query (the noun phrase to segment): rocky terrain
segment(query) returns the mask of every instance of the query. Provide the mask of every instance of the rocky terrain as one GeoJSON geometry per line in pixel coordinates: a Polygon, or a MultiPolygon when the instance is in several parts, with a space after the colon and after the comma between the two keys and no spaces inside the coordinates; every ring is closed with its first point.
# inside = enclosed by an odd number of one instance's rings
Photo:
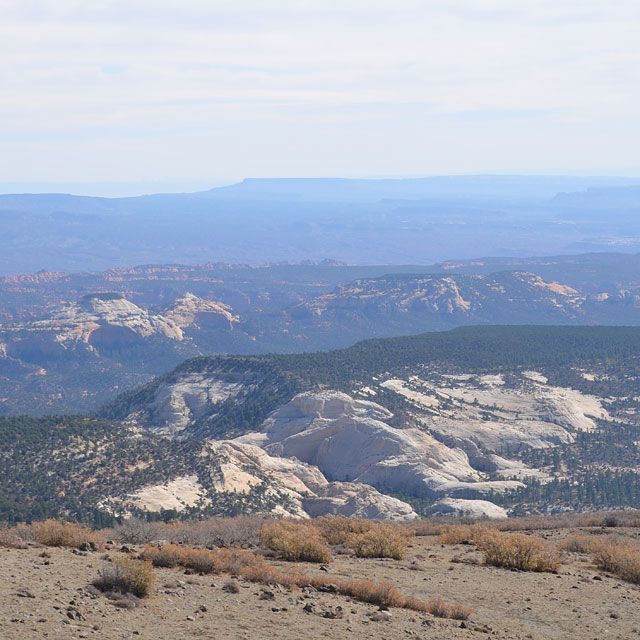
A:
{"type": "Polygon", "coordinates": [[[433,274],[399,275],[400,267],[389,267],[390,275],[380,276],[387,267],[348,267],[332,264],[265,267],[217,265],[187,266],[156,266],[112,270],[96,275],[43,273],[5,278],[0,284],[0,340],[0,414],[92,411],[119,393],[166,372],[188,357],[218,353],[244,353],[299,352],[348,346],[364,338],[402,335],[472,324],[598,324],[635,326],[640,323],[640,296],[632,260],[618,257],[594,262],[585,256],[577,256],[572,263],[569,259],[491,260],[435,265],[433,274]],[[534,271],[490,272],[491,268],[520,268],[528,264],[534,271]],[[368,276],[344,282],[359,274],[368,276]]]}
{"type": "MultiPolygon", "coordinates": [[[[467,351],[453,357],[457,347],[451,346],[448,355],[435,355],[426,343],[406,338],[406,360],[402,355],[402,338],[389,345],[388,357],[378,360],[377,342],[335,354],[333,360],[323,361],[324,354],[259,358],[202,359],[191,362],[136,394],[126,396],[106,410],[105,416],[120,420],[124,425],[189,442],[204,438],[212,447],[250,459],[251,474],[270,473],[275,460],[304,464],[329,483],[360,483],[396,497],[427,500],[431,512],[475,513],[505,518],[505,504],[532,482],[546,484],[566,473],[562,466],[530,462],[529,452],[551,451],[598,439],[629,424],[629,438],[640,423],[640,411],[633,390],[638,356],[629,356],[622,368],[595,355],[587,358],[553,351],[569,336],[583,335],[588,340],[603,330],[541,329],[510,329],[511,335],[495,327],[482,332],[490,341],[474,343],[475,355],[467,351]],[[513,348],[525,363],[510,363],[513,348]],[[541,366],[535,369],[526,366],[526,359],[541,366]],[[335,376],[347,366],[346,377],[335,376]],[[307,375],[311,389],[303,391],[307,375]],[[497,350],[490,352],[493,339],[497,350]]],[[[405,517],[407,506],[395,505],[395,517],[405,517]]],[[[609,352],[604,341],[595,351],[609,352]]],[[[478,335],[474,329],[466,331],[467,337],[478,335]]],[[[620,334],[621,345],[631,346],[620,334]]],[[[445,336],[466,335],[460,331],[445,336]]],[[[617,466],[608,459],[608,469],[617,466]]],[[[629,469],[627,461],[618,468],[629,469]]],[[[295,491],[295,481],[287,490],[295,491]]]]}
{"type": "MultiPolygon", "coordinates": [[[[548,447],[573,440],[576,432],[595,428],[595,420],[612,420],[598,398],[570,389],[549,386],[539,380],[531,380],[532,372],[525,372],[520,389],[503,390],[501,376],[460,375],[458,381],[436,377],[428,383],[413,376],[405,381],[393,379],[371,384],[359,392],[360,396],[375,397],[374,387],[399,394],[410,403],[416,426],[399,428],[389,425],[394,415],[383,406],[369,400],[356,399],[339,391],[303,392],[269,415],[258,431],[230,440],[213,441],[217,451],[224,450],[237,460],[242,454],[256,470],[271,471],[275,460],[287,459],[307,463],[326,484],[326,479],[371,485],[381,490],[422,497],[485,495],[513,490],[523,486],[521,480],[486,479],[489,471],[505,478],[545,477],[545,473],[521,463],[516,455],[524,449],[548,447]],[[438,408],[442,401],[453,403],[445,408],[438,408]]],[[[124,422],[166,434],[179,435],[207,410],[197,381],[189,392],[189,377],[171,385],[163,384],[156,392],[148,422],[137,422],[135,413],[128,416],[124,422]],[[158,406],[163,397],[167,404],[158,406]]],[[[478,499],[464,506],[480,514],[504,517],[507,513],[490,501],[478,499]]],[[[214,396],[217,402],[239,394],[239,385],[226,384],[227,393],[214,396]]],[[[244,490],[252,477],[244,472],[243,482],[224,485],[225,490],[244,490]]],[[[403,517],[404,513],[397,505],[386,513],[391,518],[403,517]]],[[[433,508],[438,511],[441,503],[436,502],[433,508]]],[[[446,503],[453,512],[455,503],[446,503]]]]}
{"type": "MultiPolygon", "coordinates": [[[[111,544],[105,554],[29,544],[25,549],[0,549],[4,577],[0,584],[0,627],[6,640],[23,640],[35,638],[142,638],[155,639],[216,637],[234,639],[322,637],[333,638],[431,638],[440,640],[495,637],[507,640],[561,640],[608,637],[617,640],[629,640],[640,635],[636,614],[640,603],[639,588],[597,568],[586,553],[566,552],[557,574],[512,571],[483,564],[481,553],[472,545],[442,544],[436,535],[413,537],[404,560],[356,558],[348,554],[335,555],[332,562],[322,570],[316,565],[269,560],[271,566],[284,571],[293,567],[326,580],[354,580],[391,581],[401,593],[425,600],[440,594],[447,603],[457,600],[474,610],[464,622],[398,608],[385,609],[337,594],[308,587],[290,590],[277,585],[262,585],[226,575],[204,575],[178,568],[155,568],[156,584],[151,595],[126,609],[89,586],[107,561],[137,556],[143,546],[111,544]]],[[[614,532],[598,526],[560,528],[554,522],[527,534],[550,545],[559,545],[576,535],[624,538],[637,544],[637,528],[620,527],[614,532]]]]}
{"type": "Polygon", "coordinates": [[[133,392],[126,392],[100,410],[101,418],[6,418],[1,421],[0,472],[6,480],[0,491],[0,511],[8,521],[63,512],[88,521],[108,522],[125,513],[154,512],[157,517],[269,512],[303,518],[326,513],[404,520],[430,513],[474,514],[500,518],[516,513],[640,505],[637,445],[640,416],[636,384],[640,373],[640,330],[633,328],[485,327],[366,342],[345,350],[306,354],[194,358],[133,392]],[[52,474],[58,479],[55,487],[46,481],[52,474]]]}

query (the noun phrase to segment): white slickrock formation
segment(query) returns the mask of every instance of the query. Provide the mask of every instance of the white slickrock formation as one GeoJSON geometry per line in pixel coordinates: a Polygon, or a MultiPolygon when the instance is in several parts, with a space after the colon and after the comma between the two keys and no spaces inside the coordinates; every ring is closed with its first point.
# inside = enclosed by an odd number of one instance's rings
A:
{"type": "Polygon", "coordinates": [[[104,294],[88,295],[76,302],[63,306],[44,319],[12,326],[13,329],[41,330],[54,333],[56,341],[62,344],[85,343],[90,344],[99,338],[102,342],[111,338],[121,340],[125,337],[123,332],[130,332],[131,337],[145,338],[154,335],[160,335],[170,339],[180,341],[184,339],[183,329],[195,325],[232,329],[234,324],[239,321],[239,317],[233,313],[229,306],[219,302],[205,300],[187,292],[183,297],[176,300],[166,311],[155,313],[140,307],[118,294],[104,294]],[[111,337],[107,332],[108,328],[113,332],[111,337]],[[119,329],[120,333],[115,332],[114,328],[119,329]]]}
{"type": "Polygon", "coordinates": [[[449,498],[444,498],[431,506],[428,512],[433,515],[463,516],[476,518],[507,519],[507,513],[505,509],[488,501],[480,500],[472,500],[449,498]]]}
{"type": "Polygon", "coordinates": [[[329,479],[365,483],[386,490],[410,493],[418,495],[435,495],[471,489],[481,493],[491,491],[506,491],[523,485],[515,481],[483,481],[480,473],[470,465],[468,456],[462,449],[448,447],[420,429],[400,429],[389,426],[385,421],[393,417],[390,412],[376,403],[354,399],[343,393],[335,391],[323,391],[298,394],[286,405],[275,411],[263,424],[263,433],[243,435],[238,441],[262,446],[269,454],[297,459],[316,466],[329,479]]]}
{"type": "Polygon", "coordinates": [[[143,411],[134,412],[127,417],[125,423],[132,426],[144,425],[148,429],[160,435],[171,436],[177,436],[187,427],[211,409],[211,405],[236,395],[244,388],[241,382],[226,382],[204,374],[194,373],[186,373],[178,380],[159,384],[154,393],[153,398],[143,411]]]}
{"type": "MultiPolygon", "coordinates": [[[[329,514],[401,521],[414,519],[418,517],[410,505],[395,498],[385,495],[368,485],[355,483],[329,482],[317,468],[297,460],[270,456],[260,447],[231,441],[212,441],[204,444],[202,454],[213,480],[211,489],[215,492],[247,493],[253,488],[265,485],[267,496],[286,495],[289,499],[289,504],[277,507],[274,511],[275,515],[301,518],[329,514]]],[[[147,486],[124,499],[114,501],[156,512],[163,508],[181,511],[198,503],[206,505],[213,499],[199,482],[196,476],[184,476],[160,485],[147,486]]]]}

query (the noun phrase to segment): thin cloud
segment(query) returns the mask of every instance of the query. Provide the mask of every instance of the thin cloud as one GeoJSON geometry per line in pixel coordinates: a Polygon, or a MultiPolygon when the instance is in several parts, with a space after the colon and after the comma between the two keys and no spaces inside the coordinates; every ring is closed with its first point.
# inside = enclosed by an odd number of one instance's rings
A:
{"type": "Polygon", "coordinates": [[[420,157],[415,141],[452,140],[468,163],[501,169],[557,165],[559,158],[570,165],[619,166],[632,157],[631,145],[639,143],[637,105],[640,100],[640,17],[635,0],[602,1],[496,0],[356,0],[351,2],[295,0],[217,2],[208,0],[156,1],[0,0],[0,81],[4,87],[0,116],[7,130],[0,132],[0,166],[8,180],[52,180],[50,173],[64,172],[64,178],[111,179],[144,177],[147,150],[134,141],[146,137],[167,150],[163,176],[196,174],[208,157],[208,171],[225,178],[225,157],[236,157],[238,147],[251,156],[243,171],[240,157],[234,170],[245,176],[287,149],[305,149],[304,158],[280,156],[276,162],[287,174],[332,173],[336,159],[325,141],[339,138],[343,158],[356,174],[446,172],[434,155],[420,157]],[[20,139],[80,140],[77,154],[97,155],[106,137],[122,156],[87,165],[83,158],[60,164],[60,148],[40,144],[37,157],[28,159],[18,146],[20,139]],[[393,132],[414,131],[414,135],[395,139],[405,152],[372,154],[365,127],[378,139],[393,140],[393,132]],[[587,158],[575,138],[584,127],[584,134],[611,142],[587,158]],[[485,131],[468,130],[466,143],[456,129],[464,121],[485,131]],[[301,144],[264,146],[265,142],[293,137],[301,144]],[[214,143],[220,154],[212,158],[208,148],[214,143]],[[204,133],[199,140],[191,138],[193,129],[204,133]],[[219,135],[226,126],[235,136],[219,135]],[[271,131],[256,133],[262,125],[271,131]]]}

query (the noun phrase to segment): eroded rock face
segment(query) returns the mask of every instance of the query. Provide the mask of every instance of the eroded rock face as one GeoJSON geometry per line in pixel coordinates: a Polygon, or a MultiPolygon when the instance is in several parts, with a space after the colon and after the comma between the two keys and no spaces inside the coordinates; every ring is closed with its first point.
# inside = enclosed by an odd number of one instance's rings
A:
{"type": "Polygon", "coordinates": [[[526,272],[510,272],[487,275],[423,275],[411,277],[391,275],[379,278],[358,280],[338,286],[334,291],[303,302],[289,309],[288,314],[294,320],[304,320],[318,323],[348,318],[354,323],[366,323],[371,316],[397,318],[401,315],[417,318],[439,315],[443,318],[457,318],[480,323],[495,322],[495,309],[500,308],[500,321],[504,323],[530,321],[539,313],[546,319],[574,319],[581,314],[587,297],[571,287],[557,282],[546,282],[538,275],[526,272]]]}
{"type": "Polygon", "coordinates": [[[54,341],[65,346],[83,343],[98,347],[124,347],[138,340],[156,335],[178,341],[185,339],[184,330],[192,326],[209,329],[220,329],[231,330],[239,320],[228,305],[219,302],[206,300],[189,293],[178,299],[165,311],[153,312],[138,306],[117,293],[90,294],[76,302],[63,306],[44,319],[12,326],[14,330],[21,329],[53,336],[54,341]]]}
{"type": "Polygon", "coordinates": [[[129,415],[125,422],[133,426],[142,425],[160,435],[173,436],[177,435],[206,413],[212,411],[213,405],[236,395],[245,387],[239,382],[227,382],[207,376],[203,374],[194,373],[184,375],[177,381],[165,382],[160,384],[156,389],[152,400],[145,408],[144,412],[137,412],[129,415]]]}
{"type": "Polygon", "coordinates": [[[300,393],[289,403],[276,411],[264,422],[262,434],[250,434],[237,440],[261,445],[271,455],[297,459],[316,466],[329,480],[366,483],[386,490],[431,496],[470,489],[478,492],[503,491],[521,486],[520,482],[508,481],[484,482],[479,472],[470,465],[468,456],[462,449],[448,447],[420,429],[398,429],[390,426],[382,420],[391,418],[390,412],[376,403],[352,399],[346,394],[334,391],[300,393]]]}
{"type": "Polygon", "coordinates": [[[470,500],[450,498],[444,498],[431,506],[429,510],[430,515],[470,517],[474,518],[507,519],[507,511],[503,508],[491,502],[483,500],[470,500]]]}
{"type": "Polygon", "coordinates": [[[210,504],[216,492],[229,492],[237,494],[239,498],[258,487],[266,487],[265,495],[279,500],[282,495],[287,498],[272,512],[276,515],[304,518],[328,514],[337,514],[387,520],[410,520],[418,517],[408,504],[380,493],[371,486],[355,483],[329,482],[317,468],[297,460],[271,456],[259,447],[234,441],[212,441],[204,444],[201,455],[209,478],[206,489],[195,475],[177,478],[167,483],[145,487],[124,499],[115,501],[151,511],[163,509],[175,509],[180,512],[189,506],[210,504]]]}
{"type": "Polygon", "coordinates": [[[220,302],[206,300],[188,292],[184,296],[176,300],[164,313],[164,317],[173,322],[182,329],[195,325],[207,328],[223,328],[231,330],[240,319],[238,315],[234,314],[230,306],[220,302]]]}
{"type": "MultiPolygon", "coordinates": [[[[401,395],[419,410],[416,415],[422,424],[440,440],[450,446],[459,446],[467,452],[476,468],[475,458],[488,453],[506,457],[513,456],[528,448],[543,448],[572,442],[576,431],[590,431],[596,427],[596,419],[612,420],[601,399],[573,389],[547,385],[545,377],[536,372],[526,371],[521,373],[521,384],[515,388],[504,388],[504,380],[499,376],[480,375],[436,376],[424,380],[413,375],[409,380],[390,379],[380,385],[401,395]],[[431,411],[424,412],[425,407],[431,411]]],[[[488,467],[484,470],[491,471],[501,470],[499,466],[494,468],[488,467]]]]}
{"type": "Polygon", "coordinates": [[[371,486],[357,483],[334,482],[317,488],[315,497],[304,497],[302,504],[304,509],[310,517],[315,517],[329,514],[350,517],[355,517],[379,520],[411,520],[418,517],[409,504],[392,497],[382,494],[371,486]]]}
{"type": "Polygon", "coordinates": [[[187,507],[193,507],[199,504],[203,506],[209,502],[205,491],[195,475],[189,475],[176,478],[164,484],[144,487],[126,499],[127,504],[152,512],[157,512],[163,509],[171,509],[181,512],[187,507]]]}
{"type": "Polygon", "coordinates": [[[92,334],[97,331],[105,331],[105,328],[114,328],[125,329],[139,337],[144,338],[156,334],[180,341],[183,336],[181,328],[172,320],[139,307],[118,294],[96,294],[84,297],[80,301],[64,306],[45,319],[29,323],[30,330],[42,330],[55,333],[55,340],[65,345],[79,342],[90,343],[92,334]]]}
{"type": "MultiPolygon", "coordinates": [[[[601,399],[573,389],[551,386],[543,375],[532,370],[512,373],[442,373],[433,368],[404,379],[379,376],[355,392],[361,399],[333,390],[319,390],[300,393],[271,413],[258,430],[217,444],[217,455],[229,455],[232,461],[218,464],[221,486],[233,487],[234,492],[250,490],[260,473],[271,473],[274,486],[285,486],[295,493],[298,513],[380,513],[382,518],[386,508],[397,514],[400,505],[383,506],[379,492],[398,493],[440,499],[445,497],[458,499],[476,496],[482,501],[490,495],[519,489],[532,476],[544,482],[549,476],[543,471],[526,467],[519,455],[524,449],[550,447],[573,441],[577,431],[594,429],[597,419],[612,420],[601,399]],[[392,412],[374,401],[378,392],[401,394],[409,405],[415,428],[391,427],[392,412]],[[376,487],[372,507],[362,487],[376,487]],[[487,480],[487,473],[495,474],[493,480],[487,480]],[[350,483],[358,487],[354,495],[350,483]]],[[[143,415],[129,415],[129,423],[171,436],[189,435],[198,418],[215,416],[215,402],[236,396],[242,404],[243,394],[255,382],[226,382],[211,374],[182,373],[177,379],[159,385],[143,415]]],[[[486,515],[488,507],[482,506],[481,515],[486,515]]]]}

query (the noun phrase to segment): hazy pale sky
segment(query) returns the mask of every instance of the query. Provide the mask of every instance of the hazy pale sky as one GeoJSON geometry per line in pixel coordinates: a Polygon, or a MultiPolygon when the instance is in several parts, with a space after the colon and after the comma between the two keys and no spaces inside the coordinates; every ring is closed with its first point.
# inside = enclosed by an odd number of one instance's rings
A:
{"type": "Polygon", "coordinates": [[[254,176],[398,176],[498,170],[521,171],[557,168],[618,171],[640,166],[640,4],[635,0],[207,0],[0,0],[0,181],[120,181],[176,178],[223,180],[254,176]]]}

